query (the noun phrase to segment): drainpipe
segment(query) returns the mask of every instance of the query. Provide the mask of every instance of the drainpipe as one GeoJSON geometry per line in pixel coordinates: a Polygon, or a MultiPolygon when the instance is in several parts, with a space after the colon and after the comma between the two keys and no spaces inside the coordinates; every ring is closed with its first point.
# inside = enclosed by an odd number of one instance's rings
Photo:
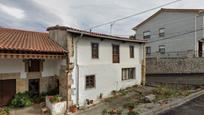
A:
{"type": "Polygon", "coordinates": [[[75,45],[75,59],[76,69],[76,73],[77,77],[76,75],[77,81],[76,79],[77,83],[76,86],[77,84],[77,94],[75,95],[77,95],[76,99],[77,97],[76,102],[79,107],[79,71],[78,58],[78,47],[77,47],[79,40],[83,37],[83,33],[81,33],[79,37],[77,38],[77,42],[76,40],[74,47],[75,45]]]}
{"type": "Polygon", "coordinates": [[[197,14],[195,17],[195,37],[194,35],[195,39],[194,37],[195,44],[194,42],[195,48],[194,46],[195,50],[195,55],[194,53],[195,57],[199,56],[196,54],[198,54],[197,43],[197,14]]]}

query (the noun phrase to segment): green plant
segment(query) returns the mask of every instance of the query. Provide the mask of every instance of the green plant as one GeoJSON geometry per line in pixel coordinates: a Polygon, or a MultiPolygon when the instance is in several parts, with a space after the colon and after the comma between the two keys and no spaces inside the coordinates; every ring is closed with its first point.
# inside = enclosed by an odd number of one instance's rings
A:
{"type": "Polygon", "coordinates": [[[105,109],[102,111],[102,115],[106,115],[108,113],[107,109],[105,109]]]}
{"type": "Polygon", "coordinates": [[[135,106],[135,103],[127,103],[122,106],[125,108],[132,108],[132,110],[135,106]]]}
{"type": "Polygon", "coordinates": [[[156,95],[157,100],[159,100],[169,98],[174,97],[179,95],[179,91],[175,89],[171,88],[170,88],[166,86],[160,85],[162,86],[159,86],[155,89],[153,90],[153,94],[156,95]]]}
{"type": "Polygon", "coordinates": [[[51,103],[56,103],[61,101],[62,97],[58,96],[60,95],[57,95],[53,96],[48,96],[48,100],[49,99],[51,103]]]}
{"type": "Polygon", "coordinates": [[[13,99],[12,100],[10,104],[11,107],[26,107],[32,105],[32,100],[29,96],[29,93],[28,92],[25,92],[21,93],[17,93],[13,99]]]}
{"type": "Polygon", "coordinates": [[[9,108],[0,108],[0,115],[8,115],[10,110],[9,108]]]}
{"type": "Polygon", "coordinates": [[[127,115],[138,115],[140,114],[134,111],[130,111],[130,113],[129,111],[127,115]]]}

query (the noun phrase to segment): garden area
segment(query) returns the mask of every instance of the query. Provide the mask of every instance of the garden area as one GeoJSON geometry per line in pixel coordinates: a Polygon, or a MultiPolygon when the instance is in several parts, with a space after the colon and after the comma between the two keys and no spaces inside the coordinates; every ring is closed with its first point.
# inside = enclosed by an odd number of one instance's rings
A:
{"type": "Polygon", "coordinates": [[[57,106],[63,102],[63,106],[62,106],[66,111],[66,101],[63,101],[62,97],[58,95],[58,89],[56,88],[57,89],[53,89],[45,93],[42,93],[38,95],[33,95],[29,92],[21,92],[17,93],[7,106],[5,107],[0,108],[0,115],[9,115],[9,112],[10,114],[12,110],[19,110],[28,108],[32,106],[36,105],[39,110],[36,112],[40,114],[41,110],[40,109],[46,106],[48,106],[49,109],[53,109],[49,112],[53,113],[61,111],[59,109],[55,109],[56,107],[57,106]]]}
{"type": "Polygon", "coordinates": [[[102,103],[97,106],[92,108],[93,109],[85,110],[80,110],[83,111],[78,114],[81,115],[129,115],[138,115],[154,108],[162,106],[178,99],[180,99],[189,95],[190,94],[202,89],[203,88],[198,87],[184,86],[175,86],[171,87],[167,85],[158,85],[153,87],[147,86],[136,86],[138,85],[131,87],[117,91],[112,91],[112,97],[104,99],[102,103]]]}

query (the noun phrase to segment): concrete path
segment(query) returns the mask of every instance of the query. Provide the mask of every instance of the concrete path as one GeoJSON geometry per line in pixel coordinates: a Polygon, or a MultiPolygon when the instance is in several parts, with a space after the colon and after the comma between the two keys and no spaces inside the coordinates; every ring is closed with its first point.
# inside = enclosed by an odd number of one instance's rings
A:
{"type": "Polygon", "coordinates": [[[158,115],[204,115],[204,95],[203,95],[199,97],[192,100],[192,101],[185,103],[185,104],[171,110],[169,110],[161,114],[158,115]]]}
{"type": "MultiPolygon", "coordinates": [[[[40,105],[36,104],[30,107],[23,108],[19,109],[12,109],[9,114],[10,115],[40,115],[41,114],[40,109],[40,105]]],[[[45,113],[47,114],[43,114],[46,115],[51,115],[49,113],[45,113]]]]}

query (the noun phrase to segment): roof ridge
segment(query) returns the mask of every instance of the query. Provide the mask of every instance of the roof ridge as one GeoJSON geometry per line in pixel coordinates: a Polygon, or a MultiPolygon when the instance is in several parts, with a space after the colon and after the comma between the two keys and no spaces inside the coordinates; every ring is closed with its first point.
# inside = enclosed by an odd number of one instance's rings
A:
{"type": "Polygon", "coordinates": [[[35,33],[48,34],[47,32],[43,32],[30,30],[26,30],[17,28],[10,28],[4,27],[0,27],[0,29],[12,30],[16,31],[27,32],[35,33]]]}
{"type": "Polygon", "coordinates": [[[175,12],[175,11],[182,12],[196,12],[201,13],[198,11],[204,11],[204,9],[191,9],[185,8],[187,9],[183,8],[162,8],[156,12],[141,22],[132,28],[134,30],[135,30],[139,27],[153,18],[162,12],[169,12],[167,11],[172,12],[170,11],[175,12]]]}

